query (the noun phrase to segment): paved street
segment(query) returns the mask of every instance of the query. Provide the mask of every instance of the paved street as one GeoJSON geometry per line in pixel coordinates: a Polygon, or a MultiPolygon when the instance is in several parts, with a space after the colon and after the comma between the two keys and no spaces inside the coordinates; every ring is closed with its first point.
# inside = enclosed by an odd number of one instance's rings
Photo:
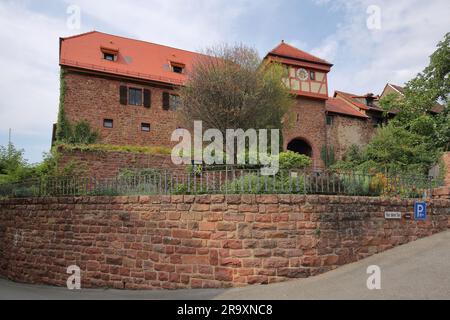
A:
{"type": "Polygon", "coordinates": [[[0,278],[0,299],[172,299],[176,300],[181,299],[201,300],[206,299],[249,299],[264,300],[287,299],[450,299],[450,230],[437,235],[408,244],[316,277],[291,281],[267,286],[256,286],[225,290],[208,290],[149,291],[91,290],[72,291],[62,288],[17,284],[0,278]],[[368,290],[366,286],[367,277],[366,270],[369,265],[378,265],[381,269],[381,290],[368,290]]]}

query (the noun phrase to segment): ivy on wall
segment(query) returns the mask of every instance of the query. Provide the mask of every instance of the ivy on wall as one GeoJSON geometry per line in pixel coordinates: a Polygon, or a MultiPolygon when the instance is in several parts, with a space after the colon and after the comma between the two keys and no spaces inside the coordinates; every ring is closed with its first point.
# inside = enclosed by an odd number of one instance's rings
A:
{"type": "Polygon", "coordinates": [[[92,130],[88,122],[83,120],[73,124],[68,120],[65,113],[65,109],[64,105],[65,101],[66,90],[65,71],[61,68],[60,77],[60,92],[59,105],[58,118],[56,132],[56,142],[62,143],[81,144],[92,144],[96,142],[98,137],[98,132],[92,130]]]}
{"type": "Polygon", "coordinates": [[[333,146],[324,146],[321,151],[321,159],[324,161],[325,165],[327,168],[331,166],[336,162],[335,157],[334,149],[333,146]]]}

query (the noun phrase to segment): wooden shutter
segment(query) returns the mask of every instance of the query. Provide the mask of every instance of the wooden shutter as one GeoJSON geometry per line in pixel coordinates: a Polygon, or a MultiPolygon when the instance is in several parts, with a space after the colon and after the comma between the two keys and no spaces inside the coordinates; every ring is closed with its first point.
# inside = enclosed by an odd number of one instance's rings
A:
{"type": "Polygon", "coordinates": [[[169,110],[170,106],[170,94],[167,92],[163,92],[163,109],[165,110],[169,110]]]}
{"type": "Polygon", "coordinates": [[[144,89],[143,93],[144,95],[144,107],[149,108],[151,107],[151,91],[148,89],[144,89]]]}
{"type": "Polygon", "coordinates": [[[127,92],[128,91],[127,86],[120,86],[120,104],[125,105],[127,105],[127,99],[128,101],[127,92]]]}

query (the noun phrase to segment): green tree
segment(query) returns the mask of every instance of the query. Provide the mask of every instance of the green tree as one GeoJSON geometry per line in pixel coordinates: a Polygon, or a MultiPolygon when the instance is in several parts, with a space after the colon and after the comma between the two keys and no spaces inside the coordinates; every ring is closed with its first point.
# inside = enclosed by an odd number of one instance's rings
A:
{"type": "Polygon", "coordinates": [[[27,176],[31,172],[31,168],[29,166],[27,162],[24,158],[24,150],[18,149],[11,143],[6,146],[0,146],[0,183],[17,181],[27,176]]]}
{"type": "Polygon", "coordinates": [[[227,129],[281,129],[283,125],[283,120],[287,111],[294,101],[288,90],[282,81],[286,74],[286,69],[277,63],[264,64],[254,49],[241,45],[232,46],[225,45],[208,49],[205,56],[198,59],[190,72],[186,85],[179,91],[184,104],[179,113],[186,127],[191,128],[195,120],[201,120],[205,129],[213,128],[218,129],[225,135],[227,129]]]}
{"type": "Polygon", "coordinates": [[[435,162],[437,158],[438,151],[430,147],[431,143],[427,141],[425,137],[407,130],[404,128],[393,125],[389,125],[379,129],[376,135],[367,146],[364,151],[364,156],[360,159],[364,161],[360,165],[368,162],[381,171],[396,171],[401,172],[426,174],[428,170],[435,162]]]}
{"type": "Polygon", "coordinates": [[[450,112],[448,104],[450,89],[450,33],[447,33],[444,38],[437,46],[437,50],[431,55],[429,65],[413,79],[406,83],[403,97],[396,95],[389,95],[380,101],[385,110],[397,110],[398,114],[391,123],[398,127],[402,127],[411,132],[425,137],[432,142],[432,147],[446,150],[450,150],[450,112]],[[436,111],[440,111],[437,115],[433,115],[436,111]]]}

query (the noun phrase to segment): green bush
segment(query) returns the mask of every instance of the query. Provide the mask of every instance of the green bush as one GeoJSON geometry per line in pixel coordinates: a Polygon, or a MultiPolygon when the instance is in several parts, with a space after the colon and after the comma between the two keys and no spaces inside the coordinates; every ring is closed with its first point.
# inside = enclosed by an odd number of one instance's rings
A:
{"type": "Polygon", "coordinates": [[[237,178],[224,184],[224,190],[228,193],[260,194],[269,193],[304,193],[304,187],[303,178],[290,176],[288,172],[285,172],[275,176],[261,176],[255,173],[247,174],[237,178]]]}
{"type": "Polygon", "coordinates": [[[98,132],[92,130],[90,124],[87,122],[83,120],[75,124],[75,126],[69,131],[71,131],[69,136],[67,139],[68,142],[72,144],[92,144],[96,142],[98,138],[98,132]]]}
{"type": "Polygon", "coordinates": [[[361,196],[367,196],[372,194],[371,185],[371,177],[367,175],[361,174],[347,174],[343,175],[340,175],[340,181],[346,194],[356,195],[361,196]]]}
{"type": "Polygon", "coordinates": [[[281,152],[279,155],[279,159],[280,169],[284,170],[299,169],[303,169],[307,167],[311,166],[312,162],[311,158],[305,155],[301,154],[291,151],[287,151],[285,152],[281,152]]]}

